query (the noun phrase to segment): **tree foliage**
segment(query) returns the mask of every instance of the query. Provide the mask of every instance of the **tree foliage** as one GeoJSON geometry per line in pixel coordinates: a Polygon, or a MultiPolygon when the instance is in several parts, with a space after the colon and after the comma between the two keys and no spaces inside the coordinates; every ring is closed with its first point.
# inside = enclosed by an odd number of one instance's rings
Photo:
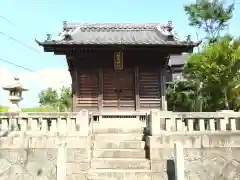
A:
{"type": "Polygon", "coordinates": [[[47,89],[40,92],[38,96],[39,96],[39,102],[41,106],[48,105],[52,105],[56,106],[56,105],[58,102],[58,95],[57,91],[49,87],[48,89],[47,87],[47,89]]]}
{"type": "Polygon", "coordinates": [[[184,8],[185,11],[188,16],[189,21],[189,25],[195,27],[202,29],[206,34],[207,38],[211,38],[215,40],[220,34],[221,31],[225,29],[228,24],[229,21],[232,17],[234,8],[234,4],[228,5],[219,0],[200,0],[199,2],[191,4],[185,5],[184,8]]]}
{"type": "Polygon", "coordinates": [[[173,111],[185,112],[190,111],[194,111],[195,109],[196,94],[197,88],[196,83],[195,85],[193,81],[181,81],[177,82],[174,82],[168,86],[167,90],[167,94],[168,110],[173,111]]]}
{"type": "Polygon", "coordinates": [[[70,88],[66,87],[63,86],[61,90],[60,96],[59,98],[60,106],[60,110],[63,111],[71,111],[72,105],[72,92],[70,88]]]}
{"type": "Polygon", "coordinates": [[[226,29],[230,19],[232,18],[234,8],[234,4],[226,5],[223,1],[215,0],[201,0],[197,2],[185,5],[184,8],[189,20],[189,25],[204,31],[206,36],[202,37],[208,39],[207,44],[200,53],[193,54],[189,59],[184,69],[184,75],[187,80],[183,85],[187,87],[190,86],[193,88],[175,88],[183,86],[179,82],[175,85],[168,88],[168,98],[171,102],[169,104],[170,108],[176,107],[176,111],[180,111],[184,109],[188,111],[200,110],[207,111],[214,111],[222,109],[240,109],[239,98],[240,86],[236,86],[239,79],[238,75],[239,71],[239,54],[238,41],[232,41],[231,37],[220,38],[220,32],[226,29]]]}
{"type": "Polygon", "coordinates": [[[39,102],[41,106],[49,107],[50,106],[53,108],[58,110],[59,111],[70,111],[72,106],[72,95],[71,88],[62,86],[64,87],[62,87],[59,94],[58,95],[57,91],[51,88],[48,88],[44,90],[39,93],[39,102]]]}
{"type": "MultiPolygon", "coordinates": [[[[211,45],[207,45],[201,53],[193,54],[189,59],[185,67],[185,74],[187,78],[192,80],[199,81],[203,83],[202,94],[208,99],[207,101],[210,110],[223,109],[229,109],[234,108],[232,101],[237,98],[233,98],[233,91],[239,83],[240,77],[240,44],[238,40],[233,40],[232,37],[227,36],[222,38],[219,38],[217,42],[211,45]]],[[[237,96],[236,91],[235,92],[235,96],[237,96]]]]}

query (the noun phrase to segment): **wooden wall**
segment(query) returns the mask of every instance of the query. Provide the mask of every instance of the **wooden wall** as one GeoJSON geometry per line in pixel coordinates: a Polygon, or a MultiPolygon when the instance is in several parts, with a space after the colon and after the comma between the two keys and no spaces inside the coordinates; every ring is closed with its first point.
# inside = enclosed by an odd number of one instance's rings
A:
{"type": "Polygon", "coordinates": [[[113,52],[104,52],[90,53],[75,54],[67,58],[72,59],[72,63],[75,70],[75,77],[73,81],[73,85],[76,89],[73,94],[74,98],[73,106],[74,106],[73,110],[77,111],[81,109],[87,109],[91,111],[112,110],[118,110],[119,108],[122,110],[144,110],[161,108],[161,104],[160,71],[166,62],[164,58],[166,55],[155,52],[148,53],[144,52],[124,52],[123,63],[124,69],[119,72],[115,72],[113,67],[113,52]],[[115,92],[120,91],[122,92],[115,92]]]}

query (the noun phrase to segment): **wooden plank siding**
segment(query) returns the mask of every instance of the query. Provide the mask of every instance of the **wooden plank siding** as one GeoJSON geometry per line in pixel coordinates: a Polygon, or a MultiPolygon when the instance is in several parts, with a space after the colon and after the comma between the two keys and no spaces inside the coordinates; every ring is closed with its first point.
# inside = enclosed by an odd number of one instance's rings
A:
{"type": "Polygon", "coordinates": [[[90,111],[131,111],[135,110],[137,111],[155,109],[160,109],[162,101],[161,100],[161,73],[158,71],[163,68],[165,62],[164,58],[166,54],[161,54],[158,52],[151,52],[153,53],[138,51],[128,51],[124,52],[123,70],[115,72],[114,67],[113,55],[114,51],[109,52],[105,51],[101,51],[97,52],[84,52],[66,57],[72,59],[73,66],[76,73],[76,78],[72,76],[73,82],[73,110],[78,111],[82,109],[87,109],[90,111]]]}
{"type": "Polygon", "coordinates": [[[132,110],[161,109],[161,96],[160,77],[160,73],[158,69],[134,68],[129,68],[122,71],[117,72],[112,69],[100,69],[89,69],[85,70],[79,69],[77,75],[77,86],[76,104],[76,110],[85,109],[92,111],[109,111],[113,110],[116,111],[121,110],[125,111],[132,110]]]}
{"type": "Polygon", "coordinates": [[[78,72],[77,81],[78,85],[76,103],[77,109],[87,109],[93,111],[98,111],[99,105],[98,101],[99,93],[99,85],[98,70],[96,69],[91,69],[93,70],[88,69],[88,70],[79,69],[78,72]]]}
{"type": "Polygon", "coordinates": [[[160,109],[161,105],[161,97],[159,73],[158,69],[150,69],[140,68],[139,71],[139,93],[140,105],[140,109],[160,109]]]}

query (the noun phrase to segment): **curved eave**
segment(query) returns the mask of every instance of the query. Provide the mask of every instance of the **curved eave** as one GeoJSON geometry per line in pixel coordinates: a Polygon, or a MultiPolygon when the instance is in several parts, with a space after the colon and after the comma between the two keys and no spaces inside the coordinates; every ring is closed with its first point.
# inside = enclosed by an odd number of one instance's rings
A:
{"type": "Polygon", "coordinates": [[[140,48],[138,47],[145,48],[157,49],[162,48],[176,48],[185,49],[188,51],[192,51],[194,47],[196,47],[200,45],[201,43],[201,41],[197,42],[180,42],[176,43],[172,42],[173,43],[159,44],[145,44],[141,43],[137,44],[138,43],[132,44],[93,44],[95,43],[84,44],[75,42],[71,42],[63,41],[65,42],[53,41],[47,41],[41,42],[35,39],[36,43],[40,46],[43,47],[45,52],[53,52],[57,51],[58,48],[69,48],[69,49],[78,47],[79,48],[95,48],[95,49],[119,47],[123,48],[127,47],[132,48],[140,48]]]}
{"type": "Polygon", "coordinates": [[[47,41],[41,42],[36,39],[35,40],[38,45],[43,47],[48,46],[71,46],[75,45],[80,46],[108,46],[106,45],[112,46],[116,45],[129,46],[179,46],[196,47],[200,45],[202,41],[196,42],[189,42],[181,41],[177,43],[171,42],[165,44],[161,44],[145,43],[129,43],[123,44],[125,43],[119,43],[113,44],[107,43],[103,44],[99,43],[88,43],[90,44],[84,43],[72,42],[64,41],[58,42],[60,41],[47,41]]]}
{"type": "Polygon", "coordinates": [[[17,92],[28,91],[28,89],[25,89],[21,87],[3,87],[4,91],[5,90],[11,91],[16,90],[17,92]]]}

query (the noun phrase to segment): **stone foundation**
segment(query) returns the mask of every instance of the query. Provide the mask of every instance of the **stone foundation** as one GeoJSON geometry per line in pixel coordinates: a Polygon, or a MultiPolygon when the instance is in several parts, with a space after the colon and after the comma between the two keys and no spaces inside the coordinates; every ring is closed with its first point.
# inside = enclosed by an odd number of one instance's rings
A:
{"type": "MultiPolygon", "coordinates": [[[[108,127],[107,119],[101,124],[101,117],[97,123],[91,119],[92,115],[85,111],[77,114],[69,113],[65,113],[42,115],[31,113],[28,115],[5,114],[0,117],[1,126],[0,149],[0,180],[85,180],[89,179],[96,180],[173,180],[175,176],[175,163],[174,144],[177,142],[182,144],[184,148],[184,174],[186,180],[240,180],[240,132],[237,125],[240,113],[221,112],[215,113],[178,113],[154,111],[141,120],[141,122],[136,124],[131,123],[128,128],[119,127],[113,123],[108,127]]],[[[137,115],[135,121],[144,115],[137,115]]],[[[127,117],[126,112],[122,117],[127,117]]],[[[120,122],[121,118],[115,121],[120,122]]],[[[133,112],[129,116],[133,117],[133,112]]]]}
{"type": "Polygon", "coordinates": [[[174,154],[173,143],[177,141],[177,142],[181,142],[184,146],[184,156],[185,180],[211,180],[215,179],[222,180],[235,180],[240,179],[240,132],[236,133],[194,133],[172,133],[170,134],[166,133],[160,136],[151,136],[147,138],[147,146],[151,163],[151,172],[158,174],[162,174],[163,180],[167,180],[169,176],[170,177],[174,176],[174,154]]]}

